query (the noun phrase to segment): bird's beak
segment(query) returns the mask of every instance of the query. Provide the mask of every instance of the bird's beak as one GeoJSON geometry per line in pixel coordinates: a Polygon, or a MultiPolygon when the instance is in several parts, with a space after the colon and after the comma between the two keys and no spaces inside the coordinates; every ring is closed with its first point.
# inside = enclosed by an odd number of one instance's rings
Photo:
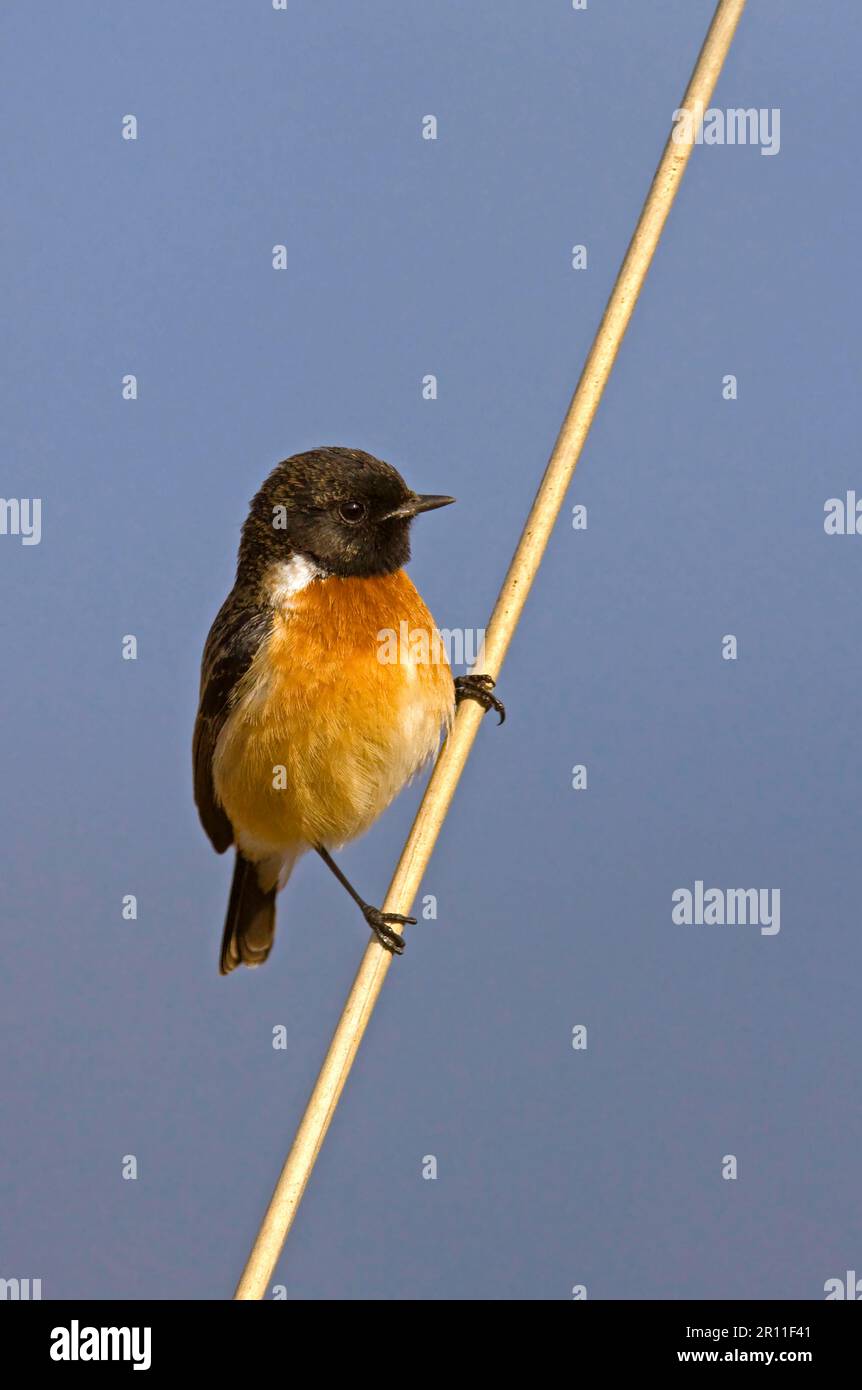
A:
{"type": "Polygon", "coordinates": [[[419,513],[436,509],[453,503],[455,499],[449,496],[439,495],[414,495],[393,511],[387,514],[384,519],[411,519],[419,513]]]}

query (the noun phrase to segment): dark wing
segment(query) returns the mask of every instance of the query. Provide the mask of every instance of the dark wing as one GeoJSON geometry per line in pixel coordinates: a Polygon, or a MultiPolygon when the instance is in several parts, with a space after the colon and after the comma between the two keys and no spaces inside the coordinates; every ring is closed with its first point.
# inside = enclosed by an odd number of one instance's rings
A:
{"type": "Polygon", "coordinates": [[[229,713],[238,683],[248,670],[261,643],[268,635],[272,619],[272,610],[249,602],[246,597],[234,590],[216,617],[206,642],[202,664],[200,699],[193,739],[194,796],[202,824],[216,851],[222,854],[233,842],[233,828],[224,810],[217,800],[213,783],[212,764],[217,741],[229,713]]]}

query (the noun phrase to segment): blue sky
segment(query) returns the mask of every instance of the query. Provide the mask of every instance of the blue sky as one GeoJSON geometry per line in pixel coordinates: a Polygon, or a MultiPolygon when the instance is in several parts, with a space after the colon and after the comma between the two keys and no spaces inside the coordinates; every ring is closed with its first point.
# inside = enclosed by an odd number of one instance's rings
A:
{"type": "MultiPolygon", "coordinates": [[[[231,866],[212,854],[191,804],[190,745],[202,641],[231,581],[245,505],[275,461],[316,444],[348,444],[386,457],[420,491],[455,494],[459,505],[417,522],[411,572],[442,627],[485,625],[713,9],[711,0],[515,3],[511,0],[266,3],[25,5],[6,6],[5,124],[12,129],[4,278],[8,351],[2,386],[2,497],[42,499],[41,544],[2,534],[2,892],[7,948],[0,981],[4,1082],[1,1277],[41,1277],[44,1297],[229,1297],[365,944],[363,924],[321,864],[303,860],[280,904],[278,944],[266,968],[219,979],[216,959],[231,866]],[[137,895],[137,921],[122,920],[123,895],[137,895]],[[587,269],[571,269],[572,245],[588,247],[587,269]],[[124,635],[137,636],[138,660],[121,660],[124,635]],[[287,270],[272,270],[272,245],[287,246],[287,270]],[[138,377],[138,400],[121,399],[125,374],[138,377]],[[120,138],[127,113],[138,117],[138,140],[120,138]],[[427,113],[438,117],[437,141],[420,138],[427,113]],[[426,374],[438,376],[437,400],[421,398],[426,374]]],[[[855,81],[862,55],[858,6],[762,0],[745,14],[713,105],[781,110],[781,150],[703,145],[692,161],[499,685],[510,719],[484,724],[422,889],[439,903],[394,966],[276,1276],[292,1299],[567,1299],[578,1284],[593,1298],[822,1298],[824,1281],[860,1266],[858,1000],[859,583],[862,537],[825,535],[823,503],[861,486],[856,353],[859,300],[855,81]],[[781,930],[674,924],[672,893],[706,886],[781,890],[781,930]],[[587,530],[571,529],[573,505],[587,506],[587,530]],[[574,765],[588,768],[588,789],[572,790],[574,765]]],[[[342,863],[366,897],[380,899],[422,791],[415,785],[342,863]]]]}

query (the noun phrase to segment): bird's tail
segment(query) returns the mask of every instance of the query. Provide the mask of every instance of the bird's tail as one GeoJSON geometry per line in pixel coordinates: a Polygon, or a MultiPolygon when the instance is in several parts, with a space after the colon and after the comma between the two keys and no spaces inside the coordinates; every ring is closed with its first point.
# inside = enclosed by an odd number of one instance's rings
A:
{"type": "Polygon", "coordinates": [[[257,866],[237,851],[234,872],[222,940],[220,963],[220,973],[226,975],[239,965],[256,966],[265,962],[273,945],[275,930],[275,902],[279,884],[277,880],[265,891],[260,885],[257,866]]]}

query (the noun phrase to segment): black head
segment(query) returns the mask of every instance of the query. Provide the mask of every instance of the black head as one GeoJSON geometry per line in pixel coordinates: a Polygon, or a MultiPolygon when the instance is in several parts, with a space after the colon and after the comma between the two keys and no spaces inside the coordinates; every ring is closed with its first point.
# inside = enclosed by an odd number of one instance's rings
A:
{"type": "Polygon", "coordinates": [[[258,573],[297,554],[306,555],[322,572],[343,577],[367,577],[395,572],[410,559],[409,527],[417,513],[443,506],[455,500],[447,496],[423,496],[414,493],[392,466],[364,452],[329,446],[293,456],[276,466],[252,501],[249,516],[244,525],[239,555],[239,569],[258,573]]]}

